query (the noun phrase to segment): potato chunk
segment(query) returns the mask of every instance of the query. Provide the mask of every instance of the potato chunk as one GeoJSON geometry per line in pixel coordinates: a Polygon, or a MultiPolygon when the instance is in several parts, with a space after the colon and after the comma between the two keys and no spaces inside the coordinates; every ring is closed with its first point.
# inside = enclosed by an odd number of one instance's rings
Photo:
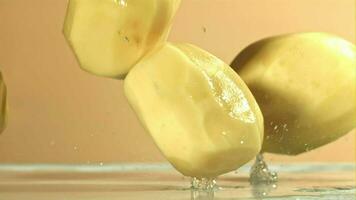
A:
{"type": "Polygon", "coordinates": [[[130,103],[143,125],[150,134],[161,151],[172,165],[184,175],[194,177],[214,177],[227,172],[235,170],[256,156],[262,146],[263,132],[263,117],[255,100],[248,88],[235,72],[225,63],[209,53],[189,44],[173,44],[169,43],[140,62],[132,69],[125,80],[125,93],[130,103]]]}
{"type": "Polygon", "coordinates": [[[96,75],[115,78],[123,78],[134,65],[146,54],[153,49],[165,42],[171,26],[171,21],[178,7],[180,0],[70,0],[68,6],[67,15],[64,27],[64,33],[67,40],[70,44],[78,60],[81,67],[85,70],[96,75]]]}

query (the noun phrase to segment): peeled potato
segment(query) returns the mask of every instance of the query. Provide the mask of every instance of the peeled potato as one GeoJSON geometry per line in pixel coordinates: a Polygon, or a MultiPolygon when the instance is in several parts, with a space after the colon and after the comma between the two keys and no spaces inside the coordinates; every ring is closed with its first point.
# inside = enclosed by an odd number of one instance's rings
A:
{"type": "Polygon", "coordinates": [[[7,119],[6,114],[7,116],[7,92],[6,88],[2,75],[1,71],[0,73],[0,134],[5,128],[7,119]]]}
{"type": "Polygon", "coordinates": [[[150,134],[161,151],[172,165],[184,175],[199,178],[208,177],[212,178],[224,173],[235,170],[253,158],[260,151],[263,137],[263,119],[259,108],[249,89],[234,71],[222,61],[207,52],[189,44],[166,44],[166,45],[141,61],[130,72],[126,78],[124,86],[126,95],[130,103],[143,125],[150,134]]]}
{"type": "Polygon", "coordinates": [[[232,66],[247,84],[254,95],[263,113],[265,122],[265,136],[263,146],[263,152],[296,155],[311,150],[333,141],[351,131],[356,125],[356,81],[355,77],[356,71],[356,60],[355,45],[338,37],[324,33],[302,33],[298,34],[292,34],[269,38],[259,41],[245,48],[233,61],[232,66]]]}
{"type": "Polygon", "coordinates": [[[147,53],[158,46],[165,41],[171,26],[171,21],[181,0],[70,0],[68,6],[67,15],[64,26],[64,33],[67,40],[73,49],[82,69],[96,75],[117,78],[123,78],[133,66],[147,53]]]}

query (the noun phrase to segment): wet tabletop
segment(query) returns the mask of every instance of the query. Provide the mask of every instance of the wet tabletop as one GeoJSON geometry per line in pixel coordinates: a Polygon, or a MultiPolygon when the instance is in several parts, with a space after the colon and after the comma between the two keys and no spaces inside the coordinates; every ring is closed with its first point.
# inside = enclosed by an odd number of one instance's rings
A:
{"type": "Polygon", "coordinates": [[[305,200],[332,199],[343,200],[355,200],[355,164],[304,164],[272,165],[271,169],[279,172],[279,181],[277,185],[266,185],[251,187],[248,181],[249,166],[242,167],[238,173],[231,173],[218,178],[218,189],[212,193],[194,191],[190,190],[190,179],[179,174],[168,164],[102,164],[94,165],[0,165],[0,200],[80,200],[84,199],[107,200],[151,200],[156,200],[225,199],[233,200],[246,199],[262,199],[271,200],[278,199],[305,200]]]}

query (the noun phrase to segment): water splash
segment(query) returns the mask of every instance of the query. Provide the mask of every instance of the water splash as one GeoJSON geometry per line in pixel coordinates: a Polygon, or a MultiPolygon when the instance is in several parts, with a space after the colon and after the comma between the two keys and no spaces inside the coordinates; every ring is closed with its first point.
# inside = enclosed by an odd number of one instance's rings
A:
{"type": "Polygon", "coordinates": [[[252,195],[256,198],[264,198],[268,196],[272,191],[277,189],[277,183],[271,183],[273,184],[265,183],[261,183],[257,185],[252,185],[251,192],[252,190],[252,195]]]}
{"type": "Polygon", "coordinates": [[[191,200],[213,200],[215,195],[215,193],[218,188],[216,183],[216,179],[212,178],[192,178],[191,183],[191,200]]]}
{"type": "Polygon", "coordinates": [[[257,155],[256,160],[250,171],[250,178],[249,180],[252,187],[252,192],[253,196],[257,198],[261,198],[265,197],[272,191],[276,189],[277,189],[277,185],[278,177],[277,173],[273,172],[270,171],[264,159],[262,154],[258,154],[260,155],[257,155]]]}
{"type": "Polygon", "coordinates": [[[277,173],[273,172],[272,172],[269,170],[267,165],[263,158],[263,156],[264,155],[260,154],[258,156],[257,154],[256,160],[254,164],[251,169],[250,174],[250,181],[251,185],[268,184],[273,184],[277,182],[278,181],[278,177],[277,173]]]}

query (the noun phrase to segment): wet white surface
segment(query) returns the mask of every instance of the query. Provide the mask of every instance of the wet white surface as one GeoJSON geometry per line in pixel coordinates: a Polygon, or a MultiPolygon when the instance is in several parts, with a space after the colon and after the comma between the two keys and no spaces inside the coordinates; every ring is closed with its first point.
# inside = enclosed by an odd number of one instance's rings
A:
{"type": "Polygon", "coordinates": [[[174,170],[167,164],[148,164],[88,165],[0,165],[0,200],[64,200],[80,200],[84,199],[107,200],[151,200],[160,200],[221,199],[237,200],[244,199],[263,199],[272,200],[276,199],[307,200],[325,199],[350,200],[355,200],[355,164],[319,164],[271,165],[271,169],[279,172],[279,183],[275,186],[269,186],[251,187],[248,181],[248,174],[249,166],[242,167],[238,173],[231,173],[218,178],[219,189],[214,193],[194,192],[190,190],[190,179],[182,176],[174,170]]]}

